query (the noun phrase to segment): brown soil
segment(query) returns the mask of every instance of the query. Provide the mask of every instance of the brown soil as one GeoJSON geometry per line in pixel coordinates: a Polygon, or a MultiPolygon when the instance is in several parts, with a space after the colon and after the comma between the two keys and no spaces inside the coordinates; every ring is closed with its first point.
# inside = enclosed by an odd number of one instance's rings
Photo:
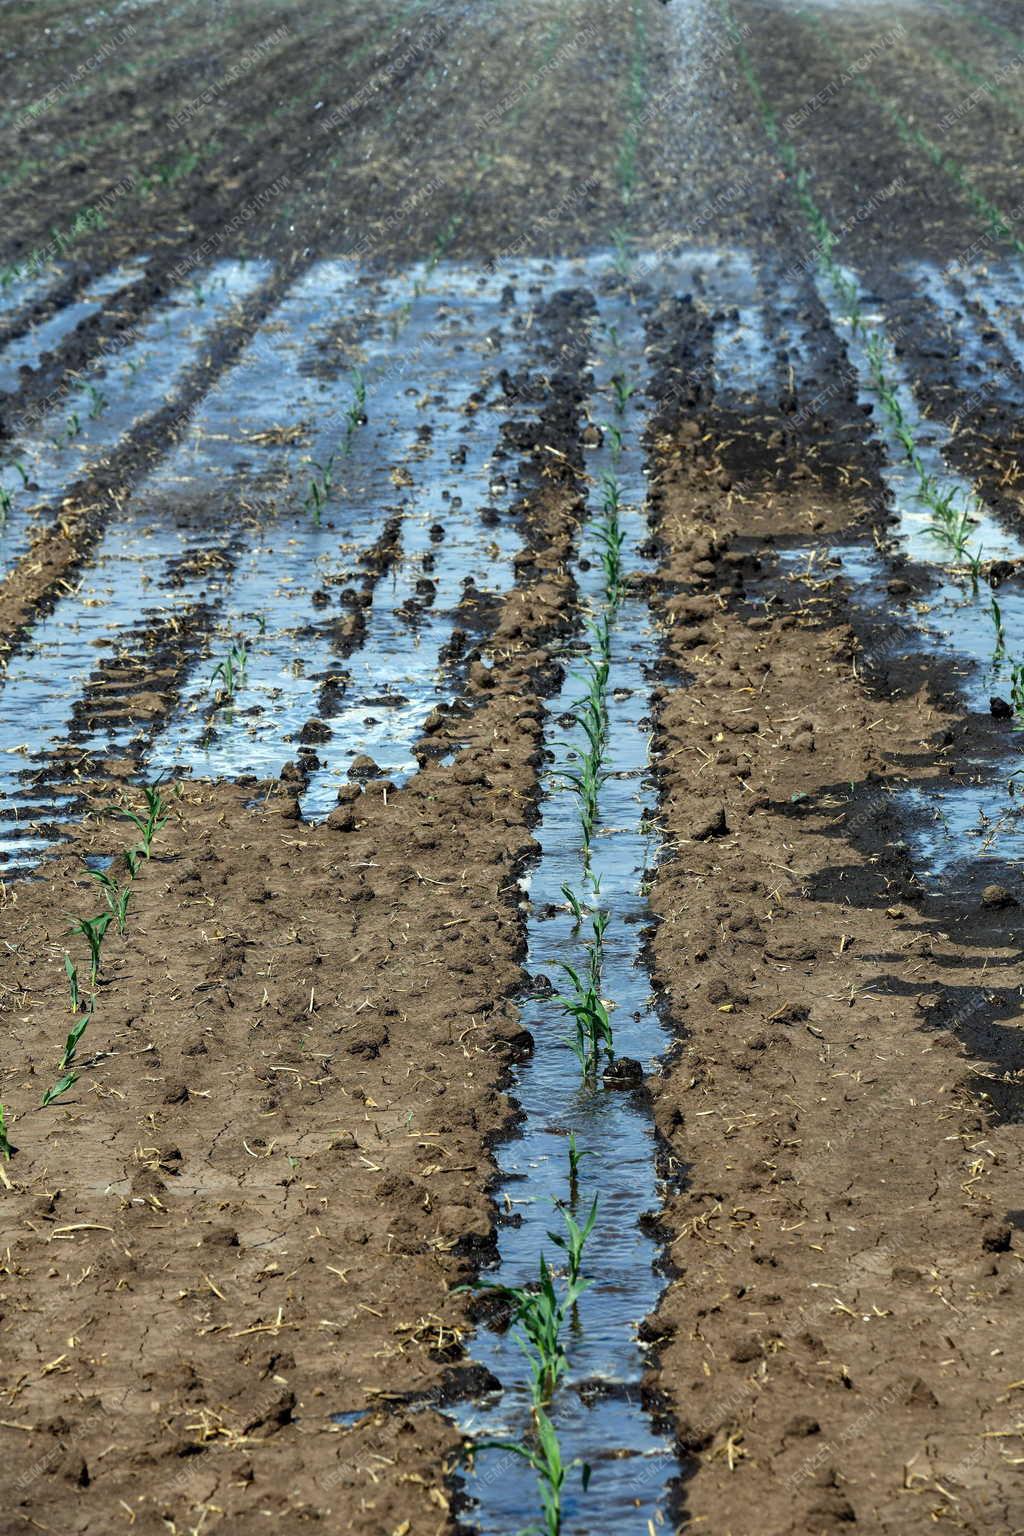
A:
{"type": "MultiPolygon", "coordinates": [[[[675,1405],[688,1466],[687,1517],[721,1532],[745,1532],[754,1506],[763,1532],[830,1532],[855,1521],[866,1530],[1015,1530],[1015,1473],[993,1439],[1016,1425],[1014,1328],[1018,1296],[1016,1126],[999,1126],[985,1104],[985,1065],[1019,1066],[1011,1029],[1019,1011],[1014,975],[1021,937],[1020,912],[922,891],[901,848],[889,790],[948,771],[951,718],[928,687],[899,687],[915,661],[876,662],[836,591],[764,610],[749,572],[750,503],[722,493],[670,449],[660,493],[667,661],[694,679],[684,692],[664,688],[659,717],[662,805],[670,853],[651,897],[660,921],[653,949],[654,975],[682,1043],[655,1091],[665,1173],[678,1187],[668,1207],[673,1278],[650,1330],[659,1347],[658,1383],[675,1405]]],[[[762,511],[775,536],[799,531],[826,509],[813,493],[775,495],[762,511]]]]}
{"type": "MultiPolygon", "coordinates": [[[[523,474],[515,586],[501,601],[464,597],[450,655],[453,703],[429,719],[409,782],[354,784],[324,824],[303,821],[297,801],[315,757],[319,718],[299,733],[295,759],[274,782],[185,780],[138,883],[126,934],[107,940],[97,1013],[79,1049],[80,1081],[45,1111],[67,1024],[67,915],[95,902],[82,862],[111,848],[110,804],[138,801],[132,781],[213,621],[213,601],[131,632],[121,654],[87,670],[62,749],[40,771],[87,809],[32,877],[0,885],[4,1046],[0,1091],[16,1156],[1,1164],[4,1529],[69,1533],[335,1530],[394,1536],[467,1529],[452,1406],[487,1390],[461,1292],[496,1252],[495,1142],[516,1129],[508,1066],[531,1050],[514,1001],[525,980],[525,873],[543,786],[542,717],[580,618],[570,570],[586,482],[581,436],[589,292],[543,306],[517,295],[533,336],[527,377],[508,381],[507,469],[523,474]],[[129,721],[137,734],[122,759],[94,761],[83,744],[107,720],[129,721]]],[[[672,1513],[677,1528],[726,1536],[950,1530],[997,1536],[1020,1531],[1020,962],[1024,890],[1011,845],[995,899],[978,864],[928,882],[915,865],[898,790],[982,773],[1010,728],[973,713],[914,626],[932,577],[902,563],[869,613],[836,564],[800,580],[782,570],[780,551],[884,539],[890,522],[873,428],[845,375],[842,347],[809,281],[798,279],[799,307],[816,352],[806,376],[741,408],[712,373],[715,310],[681,294],[650,323],[651,608],[662,634],[652,753],[665,849],[651,892],[650,974],[675,1046],[649,1082],[658,1130],[666,1291],[643,1329],[652,1346],[644,1399],[673,1425],[681,1464],[672,1513]]],[[[686,57],[673,4],[287,6],[253,3],[227,10],[191,3],[125,12],[135,28],[97,69],[83,68],[105,37],[55,5],[8,6],[4,28],[18,86],[0,118],[5,260],[16,267],[109,199],[64,245],[62,279],[47,297],[3,314],[0,339],[22,336],[118,261],[145,256],[144,281],[79,325],[0,405],[8,439],[201,263],[227,254],[272,258],[273,275],[218,333],[166,403],[40,513],[37,539],[0,582],[0,659],[32,652],[35,624],[87,568],[99,538],[296,278],[327,255],[393,271],[416,259],[488,262],[609,247],[736,244],[779,268],[804,261],[812,243],[715,9],[698,4],[686,57]]],[[[952,458],[1006,523],[1020,525],[1018,378],[959,419],[961,360],[898,263],[988,249],[996,260],[1018,255],[951,174],[908,148],[806,20],[765,0],[735,0],[734,13],[778,118],[816,102],[793,135],[818,197],[888,319],[902,320],[901,357],[927,410],[953,421],[952,458]]],[[[972,7],[824,6],[818,14],[841,55],[855,57],[898,22],[909,34],[871,63],[870,84],[927,132],[970,88],[934,50],[998,70],[1015,8],[994,2],[972,7]]],[[[1015,76],[942,137],[982,197],[1012,213],[1015,76]]],[[[398,553],[396,524],[360,547],[359,604],[332,620],[338,673],[322,682],[324,715],[398,553]]],[[[200,505],[189,514],[225,534],[208,560],[229,575],[249,530],[200,505]]],[[[337,378],[352,341],[341,331],[324,346],[323,374],[337,378]]],[[[779,284],[765,280],[772,346],[783,350],[779,284]]]]}

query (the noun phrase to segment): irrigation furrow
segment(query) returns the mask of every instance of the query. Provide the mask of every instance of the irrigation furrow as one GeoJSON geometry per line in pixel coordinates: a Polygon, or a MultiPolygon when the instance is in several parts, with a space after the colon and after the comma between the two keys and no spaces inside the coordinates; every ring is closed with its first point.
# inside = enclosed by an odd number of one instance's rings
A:
{"type": "MultiPolygon", "coordinates": [[[[798,200],[819,242],[818,290],[838,332],[843,335],[865,406],[870,403],[888,460],[882,474],[897,517],[897,538],[904,554],[924,566],[934,565],[941,598],[934,604],[956,635],[956,653],[970,663],[975,682],[1003,683],[1009,698],[993,696],[990,708],[997,717],[1024,719],[1024,669],[1020,654],[1024,608],[1013,589],[982,597],[981,580],[985,574],[992,587],[1021,563],[1024,547],[1002,528],[978,497],[972,484],[951,468],[950,428],[944,423],[925,416],[917,403],[913,382],[904,377],[894,349],[886,342],[884,318],[851,271],[844,269],[833,255],[838,241],[807,185],[793,144],[785,137],[748,54],[735,32],[726,0],[718,0],[734,35],[739,62],[762,116],[766,132],[784,164],[794,175],[798,200]],[[964,579],[955,578],[935,559],[940,549],[959,560],[964,579]]],[[[986,740],[986,760],[966,764],[967,782],[939,795],[938,816],[949,820],[949,793],[984,798],[983,824],[999,826],[1004,855],[1007,826],[1019,819],[1005,797],[1013,792],[1018,755],[995,731],[986,740]],[[999,815],[992,817],[993,780],[1003,779],[995,798],[1003,806],[999,815]]],[[[924,855],[931,871],[959,862],[951,842],[944,856],[932,840],[924,855]]],[[[928,790],[918,789],[914,810],[920,810],[928,790]]],[[[962,815],[952,818],[962,826],[962,815]]]]}
{"type": "MultiPolygon", "coordinates": [[[[396,774],[413,767],[409,750],[450,675],[445,658],[455,629],[509,588],[519,535],[505,513],[516,482],[483,399],[502,371],[493,406],[505,411],[534,321],[527,306],[505,306],[506,275],[451,268],[427,278],[420,268],[393,282],[350,285],[348,275],[329,264],[301,280],[191,418],[188,435],[142,487],[147,522],[128,513],[111,521],[80,582],[34,627],[32,657],[11,662],[6,709],[21,734],[0,788],[11,856],[20,871],[49,846],[76,803],[66,782],[102,772],[105,759],[149,760],[149,770],[275,774],[300,749],[307,769],[318,764],[302,741],[307,722],[324,761],[310,786],[307,812],[326,814],[354,755],[370,746],[396,774]],[[351,397],[349,382],[325,383],[308,375],[318,331],[343,303],[364,317],[358,360],[365,370],[371,419],[357,430],[320,524],[298,500],[312,457],[335,442],[351,397]],[[165,634],[175,656],[165,688],[141,710],[116,692],[103,709],[111,673],[123,684],[132,675],[133,647],[165,634]],[[368,569],[352,563],[369,530],[388,532],[404,500],[404,560],[367,618],[365,607],[392,558],[389,548],[371,553],[368,569]],[[210,672],[240,641],[248,651],[243,687],[227,711],[213,706],[210,672]],[[176,639],[185,612],[201,621],[184,644],[176,639]],[[216,514],[191,533],[197,507],[216,514]],[[377,315],[366,317],[366,292],[376,297],[377,315]]],[[[542,273],[526,265],[519,276],[533,280],[542,273]]]]}
{"type": "MultiPolygon", "coordinates": [[[[934,497],[964,511],[969,517],[969,551],[982,556],[986,570],[1005,561],[1009,568],[1024,560],[1024,544],[1000,525],[977,498],[972,484],[950,468],[950,435],[944,422],[921,415],[911,379],[904,375],[894,351],[886,345],[883,316],[871,311],[869,298],[859,293],[858,304],[872,335],[885,346],[885,373],[896,407],[872,412],[885,453],[882,475],[896,520],[892,533],[894,552],[925,572],[924,613],[916,625],[927,647],[954,667],[967,708],[988,716],[991,697],[1001,695],[1008,711],[1015,686],[1016,647],[1024,636],[1024,594],[1012,583],[991,594],[962,569],[955,575],[942,560],[943,542],[936,534],[937,516],[921,495],[922,477],[926,477],[934,497]],[[910,461],[898,421],[914,440],[917,463],[910,461]]],[[[1005,788],[1020,759],[1015,746],[997,732],[985,756],[964,765],[968,781],[919,786],[906,796],[911,841],[917,846],[925,873],[934,875],[963,860],[963,848],[978,845],[980,858],[1006,859],[1008,834],[1018,828],[1020,817],[1005,788]],[[998,829],[986,846],[986,833],[998,829]]],[[[884,610],[889,573],[877,553],[858,544],[831,547],[862,608],[884,610]]],[[[877,406],[877,368],[862,329],[849,325],[826,278],[818,287],[838,332],[843,335],[862,405],[877,406]]]]}
{"type": "MultiPolygon", "coordinates": [[[[638,1529],[662,1518],[666,1485],[675,1470],[671,1443],[654,1428],[640,1404],[644,1359],[636,1328],[658,1299],[657,1243],[643,1228],[644,1214],[658,1207],[652,1125],[639,1081],[666,1045],[642,962],[647,876],[653,851],[646,815],[648,672],[657,650],[645,603],[627,591],[612,630],[607,687],[607,751],[590,856],[591,882],[581,879],[582,849],[578,805],[565,787],[553,786],[542,801],[539,860],[529,879],[528,968],[534,976],[534,994],[521,1004],[521,1018],[535,1040],[534,1054],[516,1069],[512,1091],[522,1110],[521,1132],[499,1151],[501,1194],[508,1217],[499,1230],[500,1267],[487,1279],[512,1288],[533,1283],[540,1253],[558,1257],[547,1236],[571,1205],[581,1223],[595,1191],[598,1217],[585,1247],[584,1270],[594,1283],[583,1295],[566,1340],[568,1370],[546,1411],[557,1433],[563,1466],[580,1457],[594,1469],[588,1493],[576,1493],[576,1473],[570,1473],[561,1511],[575,1533],[638,1529]],[[570,1027],[554,994],[563,961],[578,968],[585,935],[564,898],[566,886],[610,917],[601,950],[601,990],[610,1001],[617,1061],[596,1077],[584,1077],[565,1037],[570,1027]],[[569,1131],[580,1154],[577,1204],[569,1180],[569,1131]]],[[[646,378],[641,317],[626,298],[608,292],[601,298],[591,420],[605,424],[603,444],[586,458],[593,486],[575,574],[585,615],[596,620],[602,611],[604,574],[597,522],[610,475],[619,486],[628,578],[645,570],[640,552],[646,533],[642,403],[636,394],[616,409],[616,377],[642,388],[646,378]]],[[[533,1444],[531,1401],[516,1340],[507,1329],[478,1329],[473,1356],[500,1380],[501,1390],[463,1419],[463,1428],[476,1440],[533,1444]]],[[[479,1478],[468,1479],[481,1530],[506,1536],[521,1529],[524,1510],[538,1506],[533,1471],[523,1460],[498,1449],[478,1454],[479,1478]]],[[[544,737],[548,758],[582,762],[588,741],[571,711],[587,688],[582,651],[570,658],[561,692],[548,706],[544,737]]]]}
{"type": "Polygon", "coordinates": [[[61,281],[61,272],[53,266],[38,269],[31,275],[14,277],[0,283],[0,318],[5,334],[16,330],[31,320],[31,307],[52,292],[61,281]]]}
{"type": "Polygon", "coordinates": [[[76,781],[92,771],[96,755],[119,746],[116,723],[106,727],[97,720],[91,732],[82,736],[74,729],[83,689],[98,667],[115,658],[131,636],[148,625],[190,612],[197,603],[209,601],[226,561],[194,558],[200,552],[208,555],[214,543],[188,530],[128,517],[111,523],[82,579],[33,630],[32,645],[12,659],[3,691],[4,720],[11,746],[0,758],[0,854],[8,875],[25,872],[56,839],[56,822],[66,819],[77,799],[76,781]],[[183,564],[192,574],[181,577],[183,564]]]}
{"type": "Polygon", "coordinates": [[[73,387],[59,405],[38,419],[23,420],[0,476],[0,490],[8,500],[7,520],[0,537],[8,574],[29,543],[36,510],[62,501],[72,486],[122,445],[130,434],[165,405],[169,394],[196,363],[200,349],[222,326],[230,310],[254,292],[268,274],[265,265],[222,262],[200,274],[193,284],[170,294],[123,347],[89,372],[89,377],[73,387]]]}
{"type": "MultiPolygon", "coordinates": [[[[498,283],[453,307],[448,290],[418,296],[408,282],[390,295],[392,314],[411,306],[399,339],[390,334],[390,311],[383,309],[377,335],[362,344],[369,422],[355,434],[356,454],[342,459],[333,473],[342,484],[329,498],[318,526],[306,509],[276,525],[272,542],[262,541],[239,562],[225,614],[225,632],[244,633],[249,657],[235,706],[218,718],[209,737],[205,706],[208,681],[197,674],[186,691],[186,709],[156,744],[152,761],[157,769],[177,764],[230,777],[252,772],[273,776],[295,753],[299,731],[315,716],[324,764],[309,787],[303,808],[311,815],[327,814],[353,757],[370,749],[380,752],[389,771],[411,770],[409,748],[435,698],[440,653],[449,638],[467,577],[490,591],[511,579],[512,534],[497,514],[506,492],[487,476],[488,456],[496,434],[485,436],[488,411],[483,402],[501,360],[518,364],[516,348],[497,345],[502,325],[498,283]],[[313,622],[312,591],[331,594],[346,582],[350,557],[337,558],[338,539],[348,544],[375,525],[386,496],[402,515],[400,560],[391,579],[380,583],[346,666],[344,708],[323,718],[317,714],[322,681],[339,666],[335,620],[313,622]],[[496,502],[496,527],[481,541],[477,498],[496,502]],[[482,362],[468,337],[481,334],[491,338],[482,362]],[[297,637],[303,654],[300,667],[294,664],[297,637]]],[[[339,440],[313,419],[311,457],[339,440]]]]}
{"type": "Polygon", "coordinates": [[[53,351],[84,320],[96,312],[96,306],[136,281],[145,263],[140,259],[127,266],[118,267],[87,284],[76,299],[60,307],[37,324],[30,326],[6,343],[0,351],[0,392],[14,392],[19,388],[21,371],[35,369],[44,354],[53,351]]]}
{"type": "Polygon", "coordinates": [[[739,399],[746,397],[768,398],[773,384],[777,382],[776,353],[767,325],[764,293],[753,261],[743,252],[711,252],[700,264],[701,287],[715,322],[712,371],[718,392],[739,399]]]}

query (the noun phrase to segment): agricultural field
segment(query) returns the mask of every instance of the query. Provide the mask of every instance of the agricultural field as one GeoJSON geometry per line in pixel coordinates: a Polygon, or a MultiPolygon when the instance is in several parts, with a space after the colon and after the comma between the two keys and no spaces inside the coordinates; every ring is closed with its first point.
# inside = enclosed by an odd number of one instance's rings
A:
{"type": "Polygon", "coordinates": [[[2,20],[8,87],[0,104],[0,1436],[4,1535],[254,1536],[265,1531],[367,1536],[754,1536],[1024,1532],[1024,1033],[1024,476],[1024,15],[1012,0],[368,0],[364,3],[7,0],[2,20]]]}

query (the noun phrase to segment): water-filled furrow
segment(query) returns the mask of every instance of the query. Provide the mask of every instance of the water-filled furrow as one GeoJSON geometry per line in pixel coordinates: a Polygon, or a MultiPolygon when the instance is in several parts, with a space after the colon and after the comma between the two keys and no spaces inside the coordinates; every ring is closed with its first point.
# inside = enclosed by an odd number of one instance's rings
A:
{"type": "Polygon", "coordinates": [[[327,501],[319,526],[307,511],[264,527],[239,562],[223,616],[222,643],[243,638],[249,655],[233,707],[219,711],[210,731],[208,677],[198,671],[185,690],[184,708],[152,749],[153,767],[183,766],[203,775],[276,774],[295,753],[298,733],[311,717],[319,717],[318,698],[324,680],[343,671],[349,676],[341,711],[322,717],[330,738],[319,748],[325,763],[310,784],[304,808],[312,815],[327,814],[354,754],[367,749],[375,710],[401,742],[402,764],[435,694],[438,654],[452,632],[452,614],[468,577],[488,591],[511,577],[512,537],[500,521],[481,538],[479,504],[492,498],[487,461],[497,436],[491,409],[482,403],[499,364],[483,360],[468,338],[486,328],[492,336],[501,319],[494,304],[449,312],[445,300],[428,295],[417,297],[400,341],[379,340],[394,360],[409,343],[416,347],[415,368],[375,390],[384,366],[367,346],[367,424],[357,431],[374,434],[377,458],[327,501]],[[365,619],[366,633],[351,657],[338,655],[334,620],[313,599],[320,592],[334,609],[351,576],[352,550],[379,530],[388,512],[401,514],[401,557],[392,575],[380,579],[365,619]]]}
{"type": "Polygon", "coordinates": [[[693,291],[702,307],[713,315],[712,380],[718,399],[727,406],[775,405],[781,392],[798,393],[807,375],[812,372],[816,349],[808,330],[807,295],[798,278],[772,264],[763,266],[747,253],[734,250],[703,249],[683,254],[665,264],[665,274],[680,292],[693,291]]]}
{"type": "Polygon", "coordinates": [[[324,330],[341,314],[358,310],[360,292],[349,263],[329,261],[313,265],[283,296],[246,345],[235,362],[197,404],[177,445],[146,480],[146,492],[160,508],[199,503],[221,517],[239,506],[286,511],[304,494],[317,462],[324,462],[342,439],[342,411],[348,400],[338,386],[307,375],[302,364],[324,330]],[[232,493],[226,507],[224,489],[229,482],[232,493]]]}
{"type": "MultiPolygon", "coordinates": [[[[349,297],[332,263],[297,294],[291,330],[280,312],[271,321],[281,346],[269,356],[262,343],[195,412],[184,445],[161,464],[133,500],[147,517],[112,522],[77,590],[61,597],[7,677],[6,717],[22,754],[6,756],[0,807],[10,868],[22,872],[55,841],[54,820],[66,818],[76,800],[64,790],[69,759],[137,755],[139,729],[115,709],[95,729],[83,730],[108,657],[195,603],[218,621],[189,670],[167,725],[146,716],[147,775],[181,767],[197,773],[274,774],[296,752],[296,735],[318,710],[324,678],[345,682],[348,648],[338,655],[337,630],[346,592],[368,578],[355,557],[395,514],[404,513],[405,563],[382,588],[376,628],[368,625],[369,664],[362,663],[341,707],[356,709],[351,745],[342,719],[324,754],[324,767],[310,785],[309,814],[327,811],[352,757],[384,714],[403,763],[448,673],[439,664],[456,616],[472,611],[474,594],[491,601],[507,588],[518,538],[505,515],[516,481],[507,463],[490,469],[504,395],[483,406],[484,386],[504,363],[515,369],[533,321],[528,305],[502,310],[506,275],[454,268],[373,283],[376,310],[365,309],[360,361],[365,370],[370,420],[357,431],[359,471],[340,480],[317,525],[307,509],[270,521],[247,508],[219,457],[229,424],[235,437],[255,399],[266,397],[272,436],[289,436],[265,383],[253,384],[263,366],[276,378],[299,378],[316,338],[302,327],[349,297]],[[247,671],[232,708],[212,716],[211,672],[239,640],[249,648],[247,671]],[[207,471],[220,492],[216,501],[193,496],[207,471]],[[220,546],[231,547],[231,562],[203,564],[220,546]],[[398,645],[407,694],[396,693],[398,645]]],[[[344,378],[318,404],[321,418],[351,401],[344,378]]],[[[556,268],[538,264],[520,270],[522,278],[550,280],[556,268]]],[[[277,409],[287,412],[290,389],[277,409]]]]}
{"type": "Polygon", "coordinates": [[[56,288],[63,275],[61,269],[53,264],[24,275],[11,277],[9,281],[0,284],[0,323],[4,326],[6,334],[21,318],[21,313],[27,306],[34,304],[56,288]]]}
{"type": "Polygon", "coordinates": [[[936,342],[947,354],[951,343],[955,346],[961,385],[968,395],[980,385],[989,385],[993,369],[993,357],[991,349],[983,340],[961,292],[943,272],[929,263],[918,263],[907,270],[909,292],[905,304],[919,306],[922,289],[938,321],[936,342]]]}
{"type": "MultiPolygon", "coordinates": [[[[862,404],[873,404],[873,424],[887,456],[882,472],[896,518],[893,536],[897,551],[928,572],[931,580],[915,606],[915,624],[926,645],[952,670],[969,710],[988,717],[992,695],[1009,696],[1011,666],[1024,658],[1024,593],[1012,581],[992,592],[986,583],[952,571],[943,545],[929,529],[935,514],[922,501],[920,475],[909,462],[892,413],[883,408],[873,385],[874,373],[864,336],[850,326],[825,278],[819,291],[845,344],[862,404]],[[993,595],[998,606],[1002,637],[994,619],[993,595]]],[[[932,875],[979,858],[1004,861],[1018,848],[1021,830],[1014,802],[1007,794],[1006,780],[1019,761],[1015,741],[994,736],[985,759],[963,765],[963,778],[921,785],[901,799],[908,816],[908,837],[918,851],[923,871],[932,875]],[[1001,833],[985,846],[985,837],[961,835],[967,827],[983,828],[998,822],[1001,833]]],[[[949,432],[944,423],[922,415],[910,380],[890,346],[885,351],[885,371],[903,420],[913,434],[921,468],[939,492],[972,513],[968,551],[981,554],[985,562],[1024,562],[1024,545],[998,523],[977,499],[969,482],[948,467],[949,432]]],[[[886,590],[892,573],[876,552],[861,545],[834,546],[832,550],[861,607],[887,612],[886,590]]],[[[877,337],[885,338],[883,317],[862,300],[865,319],[877,337]]],[[[795,557],[784,562],[793,570],[795,557]]]]}
{"type": "Polygon", "coordinates": [[[42,413],[12,419],[13,443],[0,470],[0,485],[7,498],[6,520],[0,528],[0,547],[7,570],[27,546],[33,524],[32,509],[59,500],[66,486],[99,462],[140,420],[164,406],[171,391],[197,358],[200,348],[223,324],[227,313],[266,279],[269,269],[265,263],[224,262],[215,265],[159,303],[144,322],[126,333],[117,349],[111,347],[63,397],[42,413]]]}
{"type": "Polygon", "coordinates": [[[184,528],[126,518],[112,521],[75,589],[62,595],[48,616],[36,624],[29,644],[13,658],[3,684],[2,705],[7,750],[0,757],[0,865],[8,876],[26,871],[57,838],[52,823],[64,817],[74,802],[75,763],[116,746],[115,732],[100,730],[79,739],[71,728],[83,687],[105,657],[114,656],[126,637],[148,621],[186,609],[202,597],[212,600],[222,576],[220,566],[191,558],[210,546],[211,540],[184,528]]]}
{"type": "Polygon", "coordinates": [[[960,279],[961,283],[991,327],[1011,361],[1019,383],[1024,371],[1024,338],[1021,333],[1021,313],[1024,302],[1024,276],[1015,263],[992,263],[983,271],[973,271],[960,279]]]}
{"type": "MultiPolygon", "coordinates": [[[[499,1230],[500,1265],[485,1278],[510,1286],[534,1283],[542,1251],[557,1269],[560,1253],[546,1234],[563,1226],[557,1203],[569,1200],[568,1132],[573,1131],[581,1155],[577,1217],[582,1220],[595,1193],[599,1196],[597,1222],[585,1247],[584,1272],[593,1279],[566,1334],[568,1370],[547,1410],[558,1434],[564,1462],[580,1456],[594,1467],[589,1492],[581,1491],[577,1471],[569,1475],[563,1507],[564,1529],[575,1534],[647,1529],[649,1519],[660,1523],[666,1484],[677,1469],[670,1440],[657,1432],[639,1402],[644,1359],[636,1327],[658,1300],[657,1243],[641,1229],[642,1216],[658,1207],[653,1126],[644,1094],[582,1079],[577,1058],[564,1040],[570,1028],[552,991],[567,986],[560,961],[580,967],[582,938],[561,889],[566,885],[611,915],[603,946],[602,995],[611,1001],[616,1053],[650,1070],[666,1044],[641,958],[647,906],[644,883],[655,851],[645,816],[648,742],[648,670],[658,651],[646,607],[639,597],[626,596],[614,627],[608,683],[608,745],[591,861],[599,896],[583,886],[580,816],[574,794],[554,782],[545,794],[536,834],[541,852],[529,879],[528,964],[534,993],[521,1004],[521,1018],[536,1042],[532,1057],[514,1069],[513,1095],[522,1109],[521,1132],[499,1149],[500,1201],[508,1213],[499,1230]]],[[[614,475],[622,492],[626,571],[644,569],[638,552],[646,532],[641,400],[635,394],[618,412],[613,378],[644,383],[643,334],[638,312],[611,294],[601,296],[592,420],[619,427],[623,446],[606,427],[603,445],[586,460],[594,483],[575,573],[585,616],[601,611],[604,576],[595,522],[601,514],[605,475],[614,475]]],[[[531,1403],[524,1360],[511,1333],[480,1324],[471,1353],[501,1382],[501,1390],[466,1409],[460,1424],[471,1437],[531,1443],[531,1403]]],[[[538,1505],[535,1475],[521,1459],[495,1448],[481,1452],[467,1484],[479,1530],[501,1536],[520,1531],[538,1505]]],[[[558,695],[548,705],[545,734],[548,756],[561,764],[577,760],[585,737],[568,712],[586,690],[583,639],[558,695]]]]}
{"type": "MultiPolygon", "coordinates": [[[[929,530],[936,516],[922,497],[921,475],[908,458],[894,415],[883,406],[873,385],[874,371],[864,332],[851,327],[827,278],[819,280],[819,293],[843,342],[856,379],[861,403],[870,405],[875,430],[885,447],[887,458],[884,477],[908,552],[914,558],[933,562],[942,548],[929,530]]],[[[912,436],[921,468],[938,495],[949,499],[957,509],[971,509],[975,520],[971,541],[972,547],[982,546],[989,558],[1004,558],[1016,543],[978,503],[971,482],[949,467],[950,428],[945,422],[926,416],[917,401],[913,386],[891,345],[884,346],[884,368],[898,406],[901,421],[912,436]]],[[[861,305],[864,322],[883,342],[886,334],[885,318],[878,306],[862,295],[861,305]]]]}
{"type": "Polygon", "coordinates": [[[696,265],[698,291],[715,318],[712,365],[715,384],[719,395],[735,399],[766,398],[777,379],[777,351],[769,334],[763,291],[755,265],[743,252],[707,251],[696,265]]]}
{"type": "Polygon", "coordinates": [[[95,313],[100,304],[136,280],[145,266],[141,259],[122,267],[118,267],[87,284],[78,297],[7,343],[0,352],[0,392],[12,392],[18,389],[22,371],[34,369],[45,354],[54,351],[76,327],[95,313]]]}

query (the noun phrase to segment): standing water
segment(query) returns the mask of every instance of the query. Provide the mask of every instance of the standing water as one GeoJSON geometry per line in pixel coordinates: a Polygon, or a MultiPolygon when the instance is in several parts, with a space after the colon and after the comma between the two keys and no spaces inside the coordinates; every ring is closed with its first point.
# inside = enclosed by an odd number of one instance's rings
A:
{"type": "MultiPolygon", "coordinates": [[[[506,1215],[499,1232],[500,1264],[487,1280],[508,1287],[535,1283],[541,1253],[557,1273],[561,1255],[547,1234],[562,1231],[566,1207],[583,1223],[596,1194],[597,1220],[584,1249],[583,1272],[592,1281],[566,1327],[567,1370],[546,1409],[560,1441],[563,1464],[578,1458],[593,1469],[588,1491],[583,1491],[578,1468],[570,1474],[563,1497],[563,1528],[576,1534],[645,1529],[662,1519],[668,1481],[677,1471],[671,1440],[658,1432],[640,1403],[640,1386],[645,1364],[637,1326],[658,1300],[657,1244],[644,1230],[643,1216],[659,1206],[652,1116],[633,1061],[649,1072],[666,1044],[642,963],[647,881],[655,848],[643,804],[648,785],[648,673],[657,649],[646,605],[627,590],[613,628],[607,689],[607,745],[589,882],[583,882],[583,843],[576,796],[556,780],[543,800],[539,858],[529,883],[528,964],[535,985],[520,1014],[535,1040],[534,1055],[516,1070],[513,1092],[522,1110],[522,1129],[499,1153],[501,1199],[506,1215]],[[611,1014],[619,1071],[586,1079],[566,1039],[570,1026],[554,993],[564,989],[564,963],[583,970],[589,916],[580,925],[562,893],[565,886],[610,917],[603,945],[601,989],[611,1014]],[[569,1192],[569,1132],[581,1154],[578,1196],[569,1192]]],[[[587,459],[593,486],[575,577],[588,620],[598,619],[603,607],[602,547],[595,526],[609,475],[620,487],[625,577],[640,575],[646,493],[641,442],[642,412],[636,390],[644,384],[643,328],[626,296],[602,295],[591,418],[605,427],[602,447],[587,459]]],[[[531,1395],[515,1331],[480,1327],[473,1356],[501,1382],[501,1391],[464,1413],[460,1427],[477,1442],[534,1443],[531,1395]]],[[[498,1447],[480,1450],[468,1485],[480,1531],[500,1536],[519,1531],[540,1504],[535,1474],[523,1457],[498,1447]]],[[[587,690],[583,656],[570,660],[561,692],[548,709],[545,737],[549,753],[570,769],[581,758],[586,740],[571,710],[587,690]]]]}

